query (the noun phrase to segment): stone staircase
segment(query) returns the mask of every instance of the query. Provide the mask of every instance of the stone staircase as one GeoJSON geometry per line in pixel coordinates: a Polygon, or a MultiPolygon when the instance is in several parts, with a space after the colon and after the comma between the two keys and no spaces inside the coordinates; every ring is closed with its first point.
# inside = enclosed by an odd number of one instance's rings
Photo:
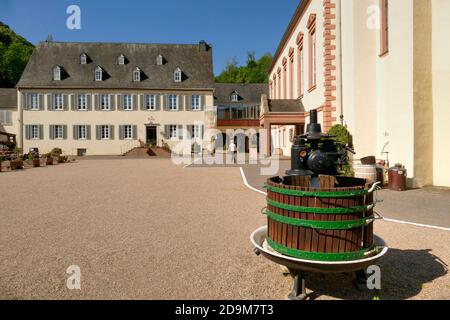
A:
{"type": "Polygon", "coordinates": [[[146,158],[153,157],[166,158],[170,158],[171,154],[167,151],[165,149],[159,148],[151,148],[151,149],[144,147],[137,147],[124,154],[124,157],[137,158],[146,158]]]}

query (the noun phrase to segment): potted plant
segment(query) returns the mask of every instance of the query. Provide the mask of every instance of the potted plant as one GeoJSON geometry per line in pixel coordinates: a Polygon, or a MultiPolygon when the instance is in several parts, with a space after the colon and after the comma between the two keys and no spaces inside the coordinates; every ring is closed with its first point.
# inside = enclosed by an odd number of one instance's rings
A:
{"type": "Polygon", "coordinates": [[[61,164],[61,163],[65,163],[68,162],[68,157],[66,156],[59,155],[57,159],[57,162],[61,164]]]}
{"type": "Polygon", "coordinates": [[[53,158],[51,154],[52,153],[48,153],[47,155],[46,153],[46,165],[53,165],[53,158]]]}
{"type": "Polygon", "coordinates": [[[57,163],[64,163],[68,161],[67,156],[62,156],[62,149],[58,148],[53,148],[51,152],[51,156],[57,160],[57,163]]]}
{"type": "Polygon", "coordinates": [[[23,161],[22,157],[18,156],[20,157],[15,158],[15,160],[10,161],[10,164],[11,170],[18,170],[23,169],[24,164],[23,161]]]}
{"type": "Polygon", "coordinates": [[[33,168],[40,167],[40,161],[39,154],[33,153],[34,154],[30,154],[29,157],[32,162],[32,166],[35,167],[33,168]]]}

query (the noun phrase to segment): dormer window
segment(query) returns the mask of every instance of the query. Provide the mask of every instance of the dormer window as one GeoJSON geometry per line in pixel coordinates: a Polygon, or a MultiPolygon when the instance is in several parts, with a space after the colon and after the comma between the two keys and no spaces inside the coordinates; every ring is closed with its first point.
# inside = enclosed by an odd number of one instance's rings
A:
{"type": "Polygon", "coordinates": [[[99,66],[97,66],[95,70],[95,81],[102,81],[103,79],[103,71],[101,67],[99,66]]]}
{"type": "Polygon", "coordinates": [[[61,79],[61,67],[57,66],[56,65],[53,69],[53,80],[56,81],[60,81],[61,79]]]}
{"type": "Polygon", "coordinates": [[[122,53],[120,56],[119,54],[118,60],[118,64],[121,65],[125,65],[125,57],[122,53]]]}
{"type": "Polygon", "coordinates": [[[238,102],[239,100],[239,96],[237,92],[233,92],[231,96],[232,103],[233,102],[238,102]]]}
{"type": "Polygon", "coordinates": [[[82,65],[86,65],[87,63],[87,55],[84,53],[82,53],[80,57],[80,64],[82,65]]]}
{"type": "Polygon", "coordinates": [[[136,67],[133,72],[133,81],[136,82],[140,82],[141,80],[141,71],[139,67],[136,67]]]}
{"type": "Polygon", "coordinates": [[[164,60],[162,55],[158,55],[156,60],[156,64],[159,65],[163,65],[164,60]]]}
{"type": "Polygon", "coordinates": [[[180,68],[177,68],[174,72],[174,81],[177,82],[181,82],[182,80],[182,72],[180,68]]]}

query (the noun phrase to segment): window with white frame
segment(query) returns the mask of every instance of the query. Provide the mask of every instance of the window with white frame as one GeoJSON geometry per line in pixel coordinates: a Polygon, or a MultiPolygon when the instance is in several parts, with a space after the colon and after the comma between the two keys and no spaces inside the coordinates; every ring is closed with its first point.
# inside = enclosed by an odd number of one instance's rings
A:
{"type": "Polygon", "coordinates": [[[96,66],[95,73],[95,81],[102,81],[103,79],[103,72],[102,68],[98,66],[97,68],[96,66]]]}
{"type": "Polygon", "coordinates": [[[56,81],[60,81],[61,79],[61,68],[58,66],[57,66],[53,68],[53,80],[56,81]]]}
{"type": "Polygon", "coordinates": [[[123,108],[124,110],[129,111],[133,110],[133,96],[131,95],[124,95],[123,98],[124,99],[123,108]]]}
{"type": "Polygon", "coordinates": [[[120,65],[124,65],[125,63],[125,57],[122,53],[120,56],[119,54],[118,60],[118,64],[120,65]]]}
{"type": "Polygon", "coordinates": [[[78,95],[77,104],[77,109],[83,111],[83,110],[87,110],[87,98],[86,94],[80,94],[78,95]]]}
{"type": "Polygon", "coordinates": [[[146,98],[146,106],[147,110],[156,110],[156,96],[154,95],[147,95],[146,98]]]}
{"type": "Polygon", "coordinates": [[[134,69],[133,74],[133,81],[136,82],[140,82],[141,80],[141,72],[140,67],[139,69],[138,67],[134,69]]]}
{"type": "Polygon", "coordinates": [[[200,110],[201,108],[200,100],[201,100],[199,95],[193,95],[191,101],[192,110],[200,110]]]}
{"type": "Polygon", "coordinates": [[[231,100],[234,102],[238,102],[239,98],[239,96],[235,91],[233,94],[232,92],[231,100]]]}
{"type": "Polygon", "coordinates": [[[80,64],[84,65],[87,64],[87,56],[84,52],[82,55],[81,53],[80,60],[80,64]]]}
{"type": "Polygon", "coordinates": [[[174,81],[177,82],[181,82],[182,78],[182,72],[180,68],[177,68],[174,72],[174,81]]]}
{"type": "Polygon", "coordinates": [[[102,94],[100,97],[100,106],[101,110],[110,110],[110,96],[107,94],[102,94]]]}
{"type": "Polygon", "coordinates": [[[133,139],[133,129],[132,125],[126,125],[123,127],[124,133],[124,139],[133,139]]]}
{"type": "Polygon", "coordinates": [[[78,139],[82,140],[86,140],[87,138],[87,126],[85,125],[81,125],[77,127],[78,133],[77,131],[78,139]]]}
{"type": "Polygon", "coordinates": [[[63,94],[55,94],[54,97],[54,110],[63,110],[64,106],[64,99],[63,94]]]}
{"type": "Polygon", "coordinates": [[[195,139],[201,139],[202,137],[202,126],[200,125],[193,125],[192,132],[192,138],[195,139]]]}
{"type": "Polygon", "coordinates": [[[64,134],[63,130],[64,130],[62,125],[55,125],[53,131],[54,129],[53,135],[54,133],[54,139],[57,139],[62,140],[64,138],[64,134]]]}
{"type": "Polygon", "coordinates": [[[110,126],[108,125],[102,125],[101,128],[101,139],[104,140],[109,140],[110,138],[110,126]]]}
{"type": "Polygon", "coordinates": [[[31,128],[30,133],[31,133],[30,135],[31,139],[39,139],[40,137],[39,126],[37,125],[31,125],[30,130],[31,128]]]}
{"type": "Polygon", "coordinates": [[[4,110],[0,110],[0,124],[5,125],[12,125],[12,112],[10,111],[4,110]]]}
{"type": "Polygon", "coordinates": [[[39,96],[38,94],[31,94],[31,110],[38,110],[40,109],[39,96]]]}
{"type": "Polygon", "coordinates": [[[169,95],[168,99],[169,101],[169,110],[176,110],[178,109],[178,105],[177,101],[178,103],[177,95],[169,95]]]}
{"type": "Polygon", "coordinates": [[[178,126],[176,125],[170,125],[169,128],[169,138],[172,139],[177,139],[178,137],[178,126]]]}

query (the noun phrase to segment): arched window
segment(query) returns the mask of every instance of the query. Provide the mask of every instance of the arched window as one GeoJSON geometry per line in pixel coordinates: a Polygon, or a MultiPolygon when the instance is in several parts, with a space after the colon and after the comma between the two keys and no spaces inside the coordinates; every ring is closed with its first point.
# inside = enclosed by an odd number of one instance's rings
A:
{"type": "Polygon", "coordinates": [[[182,80],[182,72],[180,68],[177,68],[174,72],[174,81],[177,82],[181,82],[182,80]]]}
{"type": "Polygon", "coordinates": [[[80,64],[84,65],[87,64],[87,55],[84,53],[83,52],[80,56],[80,64]]]}
{"type": "Polygon", "coordinates": [[[53,69],[53,80],[56,81],[60,81],[61,79],[61,67],[57,66],[56,65],[53,69]]]}
{"type": "Polygon", "coordinates": [[[118,58],[118,64],[120,65],[124,65],[125,63],[125,56],[122,54],[120,54],[118,58]]]}
{"type": "Polygon", "coordinates": [[[231,96],[231,101],[234,102],[238,102],[239,100],[239,94],[235,91],[234,91],[231,96]]]}
{"type": "Polygon", "coordinates": [[[140,82],[141,80],[141,71],[139,67],[136,67],[133,72],[133,81],[136,82],[140,82]]]}
{"type": "Polygon", "coordinates": [[[156,60],[156,64],[159,65],[163,65],[164,60],[162,55],[158,55],[156,60]]]}
{"type": "Polygon", "coordinates": [[[103,71],[101,67],[99,66],[98,65],[95,69],[95,81],[102,81],[103,79],[103,71]]]}

